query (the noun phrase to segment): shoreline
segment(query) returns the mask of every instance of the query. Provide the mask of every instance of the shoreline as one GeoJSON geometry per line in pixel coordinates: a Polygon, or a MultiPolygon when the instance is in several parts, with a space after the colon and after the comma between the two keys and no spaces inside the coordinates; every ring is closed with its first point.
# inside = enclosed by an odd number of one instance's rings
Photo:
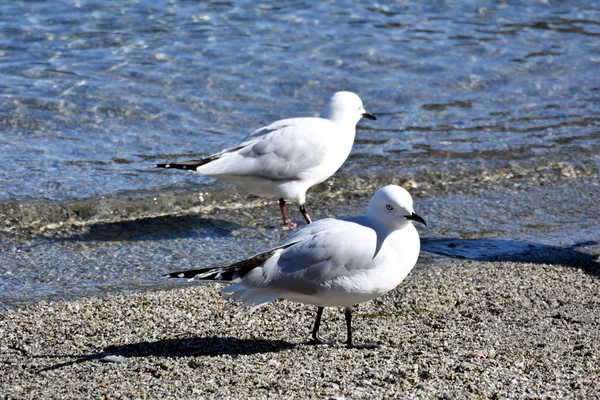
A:
{"type": "MultiPolygon", "coordinates": [[[[91,220],[86,223],[67,221],[59,228],[31,235],[8,234],[0,248],[0,263],[5,268],[0,274],[0,310],[40,300],[68,300],[107,292],[127,293],[174,287],[160,276],[174,270],[223,265],[237,261],[280,243],[294,231],[281,229],[279,211],[274,201],[247,196],[233,189],[226,189],[215,198],[207,200],[209,209],[173,209],[170,215],[143,217],[122,221],[106,222],[91,220]]],[[[559,181],[560,185],[536,186],[507,179],[499,183],[482,182],[470,188],[466,182],[448,189],[449,194],[440,194],[420,185],[415,190],[415,210],[427,220],[428,228],[418,228],[422,241],[421,263],[434,264],[452,257],[460,257],[480,261],[509,261],[532,262],[531,250],[576,257],[580,245],[598,243],[600,224],[596,221],[600,208],[596,200],[600,194],[600,183],[594,180],[559,181]]],[[[309,204],[309,212],[314,219],[362,214],[371,195],[383,183],[378,180],[367,182],[358,177],[352,180],[331,179],[329,183],[314,191],[309,204]]],[[[303,226],[297,207],[290,207],[291,216],[303,226]]],[[[552,264],[555,256],[551,255],[541,261],[552,264]]],[[[177,194],[171,194],[169,198],[177,204],[177,194]]],[[[138,211],[154,213],[143,207],[138,211]]],[[[395,182],[391,176],[385,183],[395,182]]]]}
{"type": "Polygon", "coordinates": [[[157,398],[268,398],[371,398],[392,397],[448,398],[519,397],[597,398],[600,391],[600,303],[596,294],[600,292],[600,245],[579,247],[579,257],[557,251],[549,254],[540,249],[539,260],[555,259],[554,264],[516,261],[486,262],[454,259],[416,267],[405,281],[385,296],[355,307],[355,334],[359,340],[377,340],[383,347],[373,350],[346,349],[341,343],[345,338],[342,315],[335,309],[325,309],[323,332],[338,341],[334,347],[305,346],[314,317],[313,307],[279,301],[250,314],[219,297],[220,285],[196,285],[179,289],[81,299],[76,301],[36,304],[0,312],[0,392],[7,398],[157,398]]]}
{"type": "MultiPolygon", "coordinates": [[[[234,187],[215,180],[207,185],[198,185],[164,192],[158,188],[152,195],[146,191],[144,196],[132,194],[120,196],[103,196],[96,198],[62,202],[24,201],[17,200],[0,202],[0,215],[4,216],[0,223],[0,238],[7,240],[25,240],[38,237],[64,237],[84,231],[97,224],[122,223],[148,218],[204,214],[224,209],[244,211],[259,208],[276,200],[247,195],[234,187]]],[[[341,171],[308,191],[307,204],[311,205],[316,202],[341,200],[355,202],[359,199],[366,202],[376,190],[388,184],[396,184],[408,189],[415,200],[426,196],[449,195],[468,195],[477,190],[498,190],[528,185],[543,187],[559,187],[575,183],[583,184],[597,182],[600,177],[597,160],[588,159],[571,162],[560,159],[552,159],[531,165],[515,165],[503,166],[492,170],[486,169],[465,171],[460,169],[439,171],[426,169],[412,173],[394,174],[389,173],[362,175],[350,169],[341,171]]],[[[323,209],[323,215],[331,215],[331,208],[323,209]]],[[[398,165],[395,169],[403,170],[398,165]]]]}

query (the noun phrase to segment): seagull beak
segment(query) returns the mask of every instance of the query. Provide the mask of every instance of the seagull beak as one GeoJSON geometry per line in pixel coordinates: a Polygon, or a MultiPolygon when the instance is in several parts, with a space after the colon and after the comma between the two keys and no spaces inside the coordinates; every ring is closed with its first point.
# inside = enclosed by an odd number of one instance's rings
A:
{"type": "Polygon", "coordinates": [[[420,223],[426,226],[427,226],[427,224],[425,220],[421,217],[415,213],[413,212],[411,215],[404,217],[408,220],[412,220],[420,223]]]}
{"type": "Polygon", "coordinates": [[[366,112],[362,114],[362,118],[363,117],[367,119],[376,120],[377,118],[372,114],[368,112],[366,112]]]}

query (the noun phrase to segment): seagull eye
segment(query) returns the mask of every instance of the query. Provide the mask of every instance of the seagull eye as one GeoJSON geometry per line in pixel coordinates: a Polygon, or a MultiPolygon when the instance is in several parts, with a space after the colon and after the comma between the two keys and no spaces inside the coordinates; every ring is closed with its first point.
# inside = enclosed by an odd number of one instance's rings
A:
{"type": "Polygon", "coordinates": [[[392,206],[389,204],[387,204],[386,207],[386,209],[391,211],[392,209],[393,211],[393,206],[392,206]]]}

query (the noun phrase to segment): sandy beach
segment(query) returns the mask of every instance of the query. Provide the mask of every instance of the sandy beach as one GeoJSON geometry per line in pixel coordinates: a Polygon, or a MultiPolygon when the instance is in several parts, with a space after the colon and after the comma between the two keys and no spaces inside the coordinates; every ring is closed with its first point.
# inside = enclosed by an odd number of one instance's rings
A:
{"type": "Polygon", "coordinates": [[[528,261],[479,262],[467,260],[452,260],[416,267],[402,285],[384,297],[355,307],[355,337],[382,343],[376,350],[349,350],[342,345],[345,335],[342,312],[327,308],[322,332],[337,340],[335,347],[316,347],[305,345],[316,310],[311,307],[280,301],[249,314],[220,298],[219,285],[186,285],[181,289],[83,299],[69,302],[43,303],[0,312],[0,392],[5,399],[75,398],[304,398],[346,399],[401,398],[598,398],[600,391],[600,315],[599,246],[587,246],[574,251],[545,249],[528,255],[528,261]]]}

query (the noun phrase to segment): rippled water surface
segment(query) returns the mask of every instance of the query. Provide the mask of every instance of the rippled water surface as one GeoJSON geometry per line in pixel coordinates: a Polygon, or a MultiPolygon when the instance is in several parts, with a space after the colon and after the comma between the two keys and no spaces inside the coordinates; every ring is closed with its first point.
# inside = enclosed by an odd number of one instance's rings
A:
{"type": "Polygon", "coordinates": [[[377,122],[361,121],[355,155],[347,167],[378,170],[382,164],[371,162],[369,156],[385,155],[389,164],[400,163],[408,169],[418,156],[419,165],[470,164],[478,167],[543,156],[556,152],[575,155],[598,153],[600,114],[600,8],[596,2],[529,2],[512,6],[501,2],[420,2],[376,3],[346,2],[278,2],[276,6],[252,1],[218,2],[117,1],[1,2],[0,7],[0,123],[1,199],[45,199],[61,201],[196,184],[203,179],[189,174],[156,173],[149,168],[153,162],[179,157],[204,155],[236,143],[255,128],[279,118],[318,114],[325,100],[336,90],[345,89],[359,93],[368,109],[381,116],[377,122]]]}
{"type": "MultiPolygon", "coordinates": [[[[466,175],[521,166],[526,169],[542,163],[597,166],[600,149],[600,5],[596,1],[478,2],[389,2],[213,1],[69,1],[46,2],[28,1],[0,1],[0,202],[57,204],[108,197],[152,198],[156,193],[196,191],[201,187],[227,187],[210,179],[178,171],[153,171],[152,163],[203,156],[235,144],[256,128],[280,118],[317,115],[327,98],[338,89],[358,92],[368,110],[378,115],[378,121],[360,121],[353,153],[342,173],[368,176],[389,172],[415,177],[432,170],[466,175]]],[[[120,277],[117,270],[126,266],[106,259],[133,253],[139,273],[147,273],[147,260],[126,243],[103,242],[88,238],[82,243],[34,242],[43,263],[16,255],[19,248],[3,249],[1,285],[32,284],[32,275],[52,286],[43,297],[61,297],[60,290],[75,293],[52,274],[86,270],[77,280],[81,293],[93,293],[108,282],[118,289],[151,286],[153,280],[120,277]],[[84,265],[113,265],[95,276],[84,265]],[[81,247],[85,260],[67,257],[81,247]],[[52,257],[65,261],[58,270],[52,257]]],[[[501,203],[502,195],[449,195],[424,200],[447,209],[475,209],[474,219],[486,220],[490,214],[504,239],[512,235],[490,202],[501,203]],[[488,199],[483,207],[468,207],[481,199],[488,199]]],[[[439,228],[432,236],[494,236],[487,224],[467,223],[460,229],[432,205],[429,212],[439,228]]],[[[552,202],[569,202],[570,192],[550,192],[549,214],[564,212],[565,206],[552,207],[552,202]]],[[[164,257],[186,246],[174,239],[168,246],[144,250],[164,257]]],[[[536,204],[525,194],[510,212],[524,214],[536,204]]],[[[554,231],[561,221],[552,216],[553,228],[538,223],[539,232],[554,231]]],[[[583,241],[598,235],[598,224],[592,225],[583,241]]],[[[49,286],[32,287],[29,299],[49,286]]],[[[599,192],[596,185],[585,190],[587,194],[599,192]]],[[[574,223],[584,227],[583,217],[574,223]]]]}

